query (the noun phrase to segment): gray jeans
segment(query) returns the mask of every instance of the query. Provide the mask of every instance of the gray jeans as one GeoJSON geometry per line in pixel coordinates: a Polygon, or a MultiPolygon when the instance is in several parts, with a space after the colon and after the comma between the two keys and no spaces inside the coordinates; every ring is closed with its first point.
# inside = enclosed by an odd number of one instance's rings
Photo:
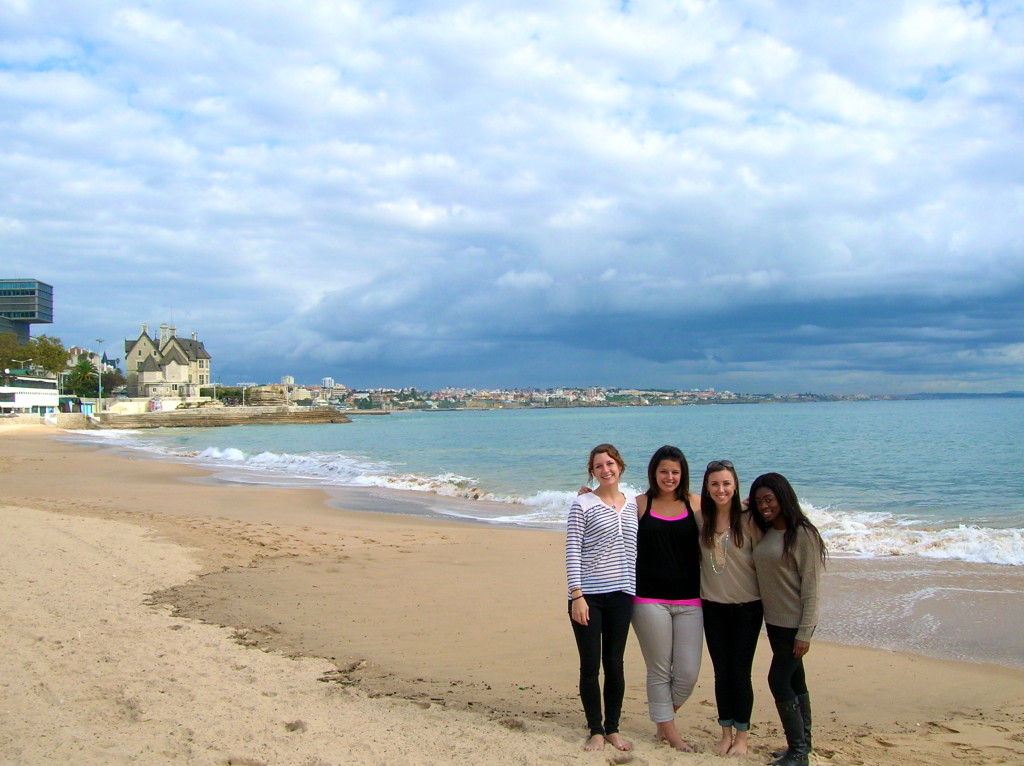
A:
{"type": "Polygon", "coordinates": [[[633,608],[632,625],[639,642],[647,669],[647,691],[649,714],[652,721],[661,723],[673,720],[675,710],[687,700],[694,689],[701,665],[703,634],[703,612],[702,607],[652,603],[634,603],[633,608]]]}

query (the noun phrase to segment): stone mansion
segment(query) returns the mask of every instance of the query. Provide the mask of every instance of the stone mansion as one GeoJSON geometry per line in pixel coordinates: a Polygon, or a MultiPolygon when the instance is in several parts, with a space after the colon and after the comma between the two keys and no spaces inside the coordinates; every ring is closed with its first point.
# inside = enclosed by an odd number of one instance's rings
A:
{"type": "Polygon", "coordinates": [[[179,397],[186,398],[199,396],[200,386],[209,386],[211,378],[211,356],[193,332],[188,339],[177,336],[175,327],[161,324],[159,340],[150,337],[147,324],[142,324],[139,339],[125,341],[125,370],[129,397],[168,398],[179,397]]]}

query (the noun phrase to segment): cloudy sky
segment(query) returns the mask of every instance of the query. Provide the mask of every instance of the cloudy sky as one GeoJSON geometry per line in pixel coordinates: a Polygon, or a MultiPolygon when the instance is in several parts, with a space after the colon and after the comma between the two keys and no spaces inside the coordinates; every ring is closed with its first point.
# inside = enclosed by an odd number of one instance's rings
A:
{"type": "Polygon", "coordinates": [[[352,387],[605,385],[819,392],[1003,391],[1024,389],[1024,12],[1019,2],[698,0],[349,1],[153,0],[143,3],[0,0],[0,277],[34,277],[55,285],[56,321],[35,330],[122,356],[123,340],[166,322],[205,341],[219,381],[276,381],[284,373],[313,384],[326,374],[352,387]]]}

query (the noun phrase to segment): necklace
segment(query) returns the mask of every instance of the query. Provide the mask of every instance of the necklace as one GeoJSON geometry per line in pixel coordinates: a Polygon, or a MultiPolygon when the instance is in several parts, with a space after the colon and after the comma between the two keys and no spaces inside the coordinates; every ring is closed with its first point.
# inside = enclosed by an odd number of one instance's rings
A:
{"type": "Polygon", "coordinates": [[[722,533],[715,533],[711,553],[711,564],[713,572],[717,575],[722,573],[725,569],[727,562],[730,533],[728,529],[722,533]],[[721,555],[721,564],[716,563],[716,554],[720,551],[721,555]]]}

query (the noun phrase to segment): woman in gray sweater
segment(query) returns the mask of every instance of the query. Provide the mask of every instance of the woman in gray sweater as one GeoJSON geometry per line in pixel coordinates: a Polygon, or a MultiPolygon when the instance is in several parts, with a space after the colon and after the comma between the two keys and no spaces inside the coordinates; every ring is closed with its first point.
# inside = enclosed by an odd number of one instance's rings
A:
{"type": "Polygon", "coordinates": [[[750,508],[756,510],[755,520],[766,533],[754,550],[753,556],[764,613],[766,628],[773,655],[768,680],[787,740],[787,749],[772,763],[776,766],[806,766],[811,748],[811,709],[803,665],[818,618],[818,583],[828,553],[819,532],[802,511],[794,490],[786,478],[776,473],[767,473],[755,479],[750,488],[750,508]]]}

